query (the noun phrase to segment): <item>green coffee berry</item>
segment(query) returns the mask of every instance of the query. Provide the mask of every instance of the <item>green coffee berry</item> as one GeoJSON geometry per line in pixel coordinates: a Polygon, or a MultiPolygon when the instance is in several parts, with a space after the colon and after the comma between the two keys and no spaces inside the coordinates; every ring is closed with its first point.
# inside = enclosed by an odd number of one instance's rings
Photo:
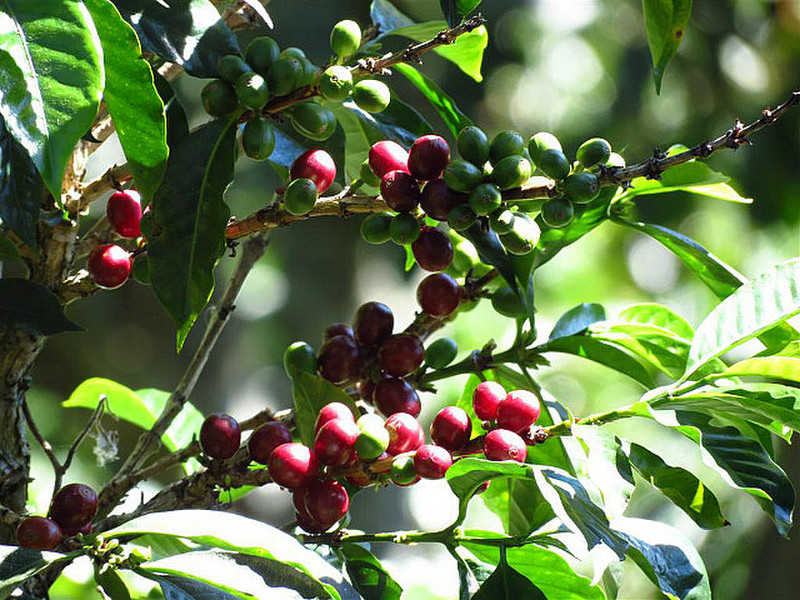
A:
{"type": "Polygon", "coordinates": [[[378,113],[386,109],[390,103],[391,97],[389,88],[383,82],[372,79],[358,81],[354,86],[352,92],[352,97],[356,104],[362,109],[371,113],[378,113]]]}
{"type": "Polygon", "coordinates": [[[246,62],[257,72],[265,77],[272,64],[278,60],[280,50],[276,41],[267,36],[262,36],[252,40],[248,46],[246,51],[245,58],[246,62]]]}
{"type": "Polygon", "coordinates": [[[361,223],[360,232],[363,239],[368,243],[375,245],[383,244],[391,239],[390,228],[392,220],[392,214],[385,213],[374,213],[367,216],[361,223]]]}
{"type": "Polygon", "coordinates": [[[500,189],[505,190],[519,187],[523,184],[530,178],[532,171],[532,167],[529,161],[521,156],[508,156],[495,163],[490,178],[500,189]]]}
{"type": "Polygon", "coordinates": [[[610,167],[618,167],[622,168],[626,166],[626,162],[624,158],[619,154],[612,151],[608,159],[605,163],[605,166],[610,167]]]}
{"type": "Polygon", "coordinates": [[[297,372],[304,372],[316,374],[317,368],[317,361],[315,353],[312,347],[305,342],[299,341],[293,343],[286,348],[283,358],[283,363],[286,374],[292,379],[297,372]]]}
{"type": "Polygon", "coordinates": [[[448,163],[444,170],[442,177],[449,188],[458,192],[469,192],[484,180],[483,171],[470,162],[458,159],[448,163]]]}
{"type": "Polygon", "coordinates": [[[485,133],[479,128],[475,126],[467,126],[460,131],[457,138],[457,145],[458,151],[461,157],[479,167],[483,166],[489,158],[489,141],[485,133]]]}
{"type": "Polygon", "coordinates": [[[453,248],[454,252],[451,266],[458,276],[465,274],[471,269],[475,267],[480,261],[479,256],[475,247],[470,241],[463,238],[453,243],[453,248]]]}
{"type": "Polygon", "coordinates": [[[305,53],[302,49],[295,47],[288,47],[279,52],[279,58],[290,58],[305,59],[307,58],[305,53]]]}
{"type": "Polygon", "coordinates": [[[513,225],[515,217],[512,211],[507,208],[503,208],[501,207],[489,215],[489,222],[492,229],[498,234],[504,234],[509,232],[513,229],[513,225]]]}
{"type": "Polygon", "coordinates": [[[381,181],[373,171],[369,164],[369,160],[365,159],[362,163],[360,169],[360,177],[365,183],[365,184],[376,188],[380,186],[381,181]]]}
{"type": "Polygon", "coordinates": [[[253,110],[259,110],[264,107],[269,99],[269,90],[265,78],[258,74],[253,72],[248,72],[243,74],[236,80],[235,87],[237,97],[240,103],[247,108],[253,110]]]}
{"type": "Polygon", "coordinates": [[[521,156],[525,149],[525,142],[522,136],[519,132],[511,130],[504,130],[495,135],[491,142],[489,150],[489,160],[493,165],[502,159],[509,156],[521,156]]]}
{"type": "Polygon", "coordinates": [[[546,132],[540,132],[533,135],[529,141],[528,148],[530,156],[534,163],[538,165],[539,158],[544,151],[549,150],[555,150],[562,151],[561,145],[558,139],[553,134],[546,132]]]}
{"type": "Polygon", "coordinates": [[[497,289],[491,296],[491,303],[493,308],[498,314],[515,319],[524,318],[527,316],[527,312],[518,294],[511,288],[506,286],[497,289]]]}
{"type": "Polygon", "coordinates": [[[297,81],[302,74],[303,68],[302,62],[296,58],[280,58],[271,65],[267,72],[267,80],[268,86],[272,93],[277,96],[283,96],[289,94],[295,89],[297,81]]]}
{"type": "Polygon", "coordinates": [[[502,195],[498,187],[490,183],[482,183],[474,188],[470,193],[469,198],[469,206],[476,215],[487,215],[498,209],[501,205],[503,200],[502,195]]]}
{"type": "Polygon", "coordinates": [[[475,224],[477,217],[468,204],[459,204],[451,209],[447,221],[449,226],[456,231],[463,231],[475,224]]]}
{"type": "Polygon", "coordinates": [[[410,213],[399,213],[392,218],[390,225],[390,237],[392,241],[399,245],[409,244],[414,242],[420,236],[420,226],[416,217],[410,213]]]}
{"type": "Polygon", "coordinates": [[[455,341],[450,338],[445,337],[438,339],[431,343],[425,351],[425,361],[428,366],[435,369],[442,369],[449,365],[455,358],[458,351],[458,347],[455,341]]]}
{"type": "Polygon", "coordinates": [[[418,475],[414,466],[413,456],[407,455],[402,455],[393,459],[390,470],[390,478],[395,484],[403,486],[411,484],[418,479],[418,475]]]}
{"type": "Polygon", "coordinates": [[[218,60],[217,67],[218,73],[220,78],[234,85],[239,77],[245,73],[252,72],[252,68],[238,55],[233,54],[223,56],[218,60]]]}
{"type": "Polygon", "coordinates": [[[331,137],[336,130],[337,120],[332,111],[312,101],[297,104],[291,111],[291,123],[294,129],[303,136],[315,141],[324,141],[331,137]]]}
{"type": "Polygon", "coordinates": [[[335,25],[332,30],[330,36],[330,46],[334,53],[340,58],[345,58],[355,53],[361,45],[361,30],[359,26],[355,21],[349,20],[342,20],[335,25]]]}
{"type": "Polygon", "coordinates": [[[351,71],[345,67],[339,66],[332,66],[325,70],[320,79],[319,86],[321,92],[324,98],[330,101],[337,102],[343,101],[349,96],[353,86],[353,81],[351,71]]]}
{"type": "Polygon", "coordinates": [[[266,119],[255,117],[246,123],[243,128],[241,140],[244,153],[249,157],[256,160],[264,160],[270,156],[275,146],[275,136],[273,128],[270,122],[266,119]]]}
{"type": "Polygon", "coordinates": [[[295,88],[298,88],[312,85],[316,78],[318,71],[317,66],[307,59],[300,59],[301,63],[301,71],[295,83],[295,88]]]}
{"type": "Polygon", "coordinates": [[[553,149],[549,149],[542,152],[536,162],[536,166],[549,177],[556,180],[562,180],[569,174],[570,168],[570,162],[562,151],[553,149]]]}
{"type": "Polygon", "coordinates": [[[576,155],[577,160],[585,167],[588,168],[598,164],[604,164],[609,158],[611,154],[611,145],[607,140],[600,138],[593,138],[584,142],[578,149],[576,155]]]}
{"type": "Polygon", "coordinates": [[[571,201],[581,204],[590,202],[598,195],[600,188],[598,178],[593,174],[586,172],[581,172],[568,176],[564,181],[563,188],[564,192],[571,201]]]}
{"type": "Polygon", "coordinates": [[[299,178],[292,181],[287,187],[284,194],[284,203],[286,211],[295,216],[300,216],[308,214],[313,208],[318,197],[318,189],[312,180],[304,178],[299,178]]]}
{"type": "Polygon", "coordinates": [[[383,419],[376,414],[368,413],[359,418],[357,423],[360,433],[355,442],[355,450],[358,458],[364,461],[370,461],[377,458],[386,451],[390,442],[390,435],[387,429],[385,428],[383,419]]]}
{"type": "Polygon", "coordinates": [[[238,102],[235,90],[231,85],[221,80],[213,80],[206,85],[201,92],[201,101],[206,112],[213,117],[223,117],[233,112],[238,106],[238,102]]]}
{"type": "Polygon", "coordinates": [[[515,213],[511,230],[507,233],[503,234],[499,236],[501,242],[509,253],[517,255],[525,255],[531,252],[537,246],[540,236],[540,230],[538,225],[523,213],[515,213]]]}
{"type": "Polygon", "coordinates": [[[571,201],[565,197],[550,198],[543,206],[540,213],[543,222],[551,228],[559,228],[567,226],[572,220],[574,216],[574,208],[571,201]]]}

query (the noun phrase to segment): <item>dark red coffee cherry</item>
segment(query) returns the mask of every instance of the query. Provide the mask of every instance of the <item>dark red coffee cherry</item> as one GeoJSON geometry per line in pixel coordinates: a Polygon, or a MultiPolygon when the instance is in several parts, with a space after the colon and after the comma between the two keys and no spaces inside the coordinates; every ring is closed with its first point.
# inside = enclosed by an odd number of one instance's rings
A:
{"type": "Polygon", "coordinates": [[[527,454],[526,444],[519,435],[506,429],[495,429],[486,434],[484,441],[484,453],[487,459],[495,461],[512,460],[520,463],[524,462],[527,454]]]}
{"type": "Polygon", "coordinates": [[[334,180],[336,175],[336,166],[334,161],[330,154],[324,150],[320,149],[312,149],[304,152],[297,157],[291,165],[290,176],[292,180],[303,178],[309,179],[314,182],[320,195],[326,191],[334,180]]]}
{"type": "Polygon", "coordinates": [[[390,337],[382,343],[378,352],[378,359],[381,369],[387,373],[396,377],[403,377],[415,371],[422,363],[424,359],[424,348],[418,336],[412,334],[400,333],[390,337]]]}
{"type": "Polygon", "coordinates": [[[373,172],[377,177],[382,179],[385,174],[394,170],[399,170],[408,172],[408,153],[399,143],[389,140],[383,140],[373,144],[369,152],[368,159],[369,165],[373,172]]]}
{"type": "Polygon", "coordinates": [[[491,421],[495,419],[498,405],[507,395],[506,391],[501,384],[491,381],[484,381],[475,388],[473,395],[473,408],[478,418],[484,421],[491,421]]]}
{"type": "Polygon", "coordinates": [[[23,547],[43,551],[53,550],[60,544],[62,537],[62,533],[61,529],[57,523],[49,518],[41,517],[29,517],[22,520],[18,526],[16,532],[18,544],[23,547]]]}
{"type": "Polygon", "coordinates": [[[507,429],[514,432],[518,432],[531,425],[539,418],[541,410],[541,405],[537,396],[531,392],[526,390],[516,390],[509,393],[497,406],[496,417],[497,423],[500,428],[507,429]]]}
{"type": "Polygon", "coordinates": [[[324,343],[320,351],[318,359],[318,368],[321,376],[335,384],[340,385],[356,379],[360,366],[360,355],[358,346],[354,338],[343,335],[339,335],[331,338],[324,343]]]}
{"type": "Polygon", "coordinates": [[[447,221],[449,214],[453,207],[466,201],[466,196],[452,191],[446,184],[443,179],[434,179],[427,182],[422,191],[420,202],[421,207],[428,216],[439,221],[447,221]]]}
{"type": "Polygon", "coordinates": [[[376,383],[371,380],[363,380],[358,384],[358,388],[359,394],[362,400],[368,404],[373,404],[374,400],[374,395],[376,383]]]}
{"type": "Polygon", "coordinates": [[[349,497],[344,487],[336,481],[329,479],[317,479],[307,484],[303,497],[308,514],[326,530],[340,520],[349,510],[349,497]]]}
{"type": "Polygon", "coordinates": [[[435,273],[428,276],[420,282],[416,293],[418,302],[423,311],[435,317],[445,317],[451,314],[459,305],[461,298],[461,289],[457,282],[451,276],[444,273],[435,273]]]}
{"type": "Polygon", "coordinates": [[[300,443],[290,442],[277,447],[273,451],[268,462],[268,469],[270,477],[279,485],[292,490],[302,486],[316,476],[318,469],[318,461],[309,448],[300,443]]]}
{"type": "Polygon", "coordinates": [[[440,177],[450,158],[450,149],[445,139],[437,135],[425,135],[415,140],[409,151],[408,166],[410,172],[416,179],[424,181],[432,180],[440,177]]]}
{"type": "Polygon", "coordinates": [[[129,253],[121,247],[115,244],[105,244],[97,247],[89,256],[86,268],[98,286],[107,289],[113,289],[119,287],[125,283],[130,275],[132,263],[129,253]]]}
{"type": "Polygon", "coordinates": [[[307,485],[294,490],[292,494],[292,498],[295,509],[295,515],[298,526],[308,533],[321,533],[325,532],[327,528],[310,514],[307,509],[305,500],[307,485]]]}
{"type": "Polygon", "coordinates": [[[360,306],[356,313],[353,328],[357,340],[362,346],[370,347],[378,345],[391,336],[394,324],[394,319],[393,314],[389,307],[382,303],[371,301],[360,306]]]}
{"type": "Polygon", "coordinates": [[[142,215],[141,199],[139,193],[134,190],[116,191],[109,197],[106,214],[109,222],[113,230],[122,237],[129,238],[138,238],[141,234],[140,222],[142,215]]]}
{"type": "Polygon", "coordinates": [[[345,465],[352,456],[355,444],[360,432],[359,428],[352,419],[335,419],[325,423],[317,432],[314,445],[314,453],[320,463],[324,465],[336,467],[345,465]]]}
{"type": "Polygon", "coordinates": [[[421,411],[421,403],[416,391],[412,386],[402,379],[391,377],[383,380],[377,384],[374,395],[375,404],[382,414],[388,417],[396,413],[404,412],[409,414],[414,417],[418,417],[421,411]]]}
{"type": "Polygon", "coordinates": [[[472,430],[472,426],[470,418],[464,410],[455,406],[446,406],[437,413],[432,422],[430,428],[431,437],[435,445],[441,446],[451,452],[459,451],[469,440],[472,430]]]}
{"type": "Polygon", "coordinates": [[[84,484],[74,483],[63,487],[56,493],[51,502],[49,516],[58,524],[65,535],[75,535],[95,518],[98,507],[98,496],[92,488],[84,484]]]}
{"type": "Polygon", "coordinates": [[[403,170],[394,170],[387,173],[382,177],[380,187],[382,197],[388,206],[392,209],[398,212],[412,212],[418,205],[421,198],[421,194],[416,179],[403,170]]]}
{"type": "Polygon", "coordinates": [[[386,452],[391,456],[415,450],[421,446],[425,442],[424,432],[421,426],[413,415],[403,412],[396,412],[387,418],[384,425],[390,436],[390,442],[386,452]]]}
{"type": "Polygon", "coordinates": [[[425,444],[418,448],[414,456],[414,467],[419,476],[425,479],[440,479],[444,477],[446,472],[453,463],[450,453],[443,447],[430,444],[425,444]]]}
{"type": "Polygon", "coordinates": [[[448,235],[438,229],[431,227],[423,227],[416,241],[412,242],[412,252],[417,263],[425,270],[433,272],[442,271],[450,265],[454,253],[452,244],[448,235]]]}
{"type": "Polygon", "coordinates": [[[348,406],[340,402],[330,402],[321,408],[317,416],[315,424],[315,435],[327,422],[339,419],[348,420],[355,423],[355,419],[351,410],[348,406]]]}
{"type": "Polygon", "coordinates": [[[273,450],[284,443],[290,443],[292,439],[291,433],[288,427],[284,423],[277,421],[270,421],[261,426],[252,433],[248,441],[249,456],[252,460],[261,464],[267,464],[271,455],[273,450]]]}
{"type": "Polygon", "coordinates": [[[215,459],[227,459],[234,455],[240,446],[241,436],[241,430],[237,421],[229,415],[219,412],[210,415],[205,419],[201,428],[199,438],[201,448],[206,455],[215,459]]]}
{"type": "Polygon", "coordinates": [[[350,325],[343,323],[335,323],[326,328],[323,334],[323,343],[330,339],[339,335],[344,335],[351,338],[354,338],[354,331],[350,325]]]}

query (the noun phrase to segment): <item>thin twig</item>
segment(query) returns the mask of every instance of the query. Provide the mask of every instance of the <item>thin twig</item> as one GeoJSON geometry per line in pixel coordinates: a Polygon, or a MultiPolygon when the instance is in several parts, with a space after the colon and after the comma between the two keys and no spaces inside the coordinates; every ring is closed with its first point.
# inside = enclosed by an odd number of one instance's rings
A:
{"type": "MultiPolygon", "coordinates": [[[[61,464],[53,450],[52,446],[44,437],[36,424],[30,411],[27,399],[22,402],[22,408],[26,421],[31,432],[45,453],[53,468],[56,477],[61,468],[61,464]]],[[[55,489],[59,489],[57,486],[55,489]]]]}
{"type": "Polygon", "coordinates": [[[63,476],[69,468],[74,458],[75,453],[83,441],[102,416],[107,406],[107,397],[103,395],[88,421],[83,429],[73,442],[69,449],[66,457],[60,469],[57,470],[54,488],[56,491],[60,489],[63,476]]]}

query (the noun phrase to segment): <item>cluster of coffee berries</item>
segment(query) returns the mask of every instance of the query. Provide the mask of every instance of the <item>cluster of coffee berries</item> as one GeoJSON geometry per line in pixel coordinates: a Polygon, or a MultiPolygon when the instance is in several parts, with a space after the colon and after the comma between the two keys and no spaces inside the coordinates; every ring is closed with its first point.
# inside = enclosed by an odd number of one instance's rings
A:
{"type": "Polygon", "coordinates": [[[79,533],[86,535],[91,532],[91,524],[98,510],[98,496],[92,488],[83,484],[75,483],[63,487],[54,496],[51,503],[48,517],[27,517],[20,522],[17,529],[17,539],[20,546],[37,550],[54,550],[61,542],[63,537],[75,535],[79,533]]]}
{"type": "Polygon", "coordinates": [[[295,159],[290,168],[290,182],[284,192],[283,198],[285,210],[292,215],[301,216],[309,213],[313,208],[319,196],[325,192],[334,181],[336,174],[336,165],[329,153],[321,149],[313,149],[304,152],[295,159]]]}
{"type": "Polygon", "coordinates": [[[528,390],[514,390],[507,393],[501,384],[491,381],[484,381],[476,387],[473,394],[473,409],[487,431],[483,439],[483,452],[488,460],[511,460],[524,463],[527,453],[527,445],[534,445],[543,441],[540,428],[534,426],[541,413],[541,404],[539,398],[528,390]]]}

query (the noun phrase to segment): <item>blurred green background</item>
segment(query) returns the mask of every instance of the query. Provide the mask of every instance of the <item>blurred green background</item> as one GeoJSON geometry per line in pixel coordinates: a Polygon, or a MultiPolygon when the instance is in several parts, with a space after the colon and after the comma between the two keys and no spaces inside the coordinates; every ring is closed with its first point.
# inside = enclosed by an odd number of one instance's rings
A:
{"type": "MultiPolygon", "coordinates": [[[[739,0],[695,2],[691,22],[680,50],[667,69],[660,97],[655,94],[640,2],[632,0],[493,0],[482,3],[490,34],[481,83],[477,83],[437,56],[426,56],[422,69],[455,98],[462,110],[489,133],[511,127],[528,135],[543,129],[558,134],[569,156],[587,137],[604,136],[632,163],[674,143],[693,144],[726,131],[737,117],[749,122],[800,86],[800,2],[739,0]]],[[[404,252],[396,246],[369,247],[358,237],[359,217],[342,220],[316,219],[273,233],[267,255],[252,273],[191,400],[204,412],[223,410],[244,419],[266,406],[278,409],[291,405],[291,389],[280,365],[283,349],[300,338],[318,347],[323,329],[332,322],[349,321],[360,302],[379,299],[392,307],[399,328],[410,322],[416,308],[414,290],[423,272],[403,273],[404,252]]],[[[83,379],[108,376],[132,388],[154,387],[168,390],[177,382],[201,335],[202,316],[181,355],[175,356],[173,326],[149,289],[131,281],[118,291],[100,293],[69,307],[67,315],[87,331],[53,337],[35,365],[32,410],[57,450],[65,450],[88,416],[87,411],[58,406],[83,379]]],[[[750,207],[680,193],[659,195],[638,202],[639,218],[679,229],[751,278],[773,263],[800,254],[800,110],[752,138],[753,146],[716,154],[708,161],[713,168],[732,176],[732,186],[755,201],[750,207]]],[[[695,324],[715,305],[715,298],[660,245],[608,223],[568,249],[541,270],[537,280],[538,330],[546,336],[560,313],[583,301],[602,302],[610,315],[632,302],[663,302],[695,324]]],[[[717,598],[796,599],[800,543],[780,539],[751,498],[734,492],[701,465],[696,447],[665,438],[663,448],[695,457],[694,472],[707,474],[732,526],[706,533],[652,492],[636,493],[630,513],[664,520],[682,529],[702,550],[717,598]]],[[[445,525],[454,512],[453,500],[443,482],[425,482],[413,488],[365,491],[353,499],[352,526],[369,531],[445,525]]],[[[368,1],[274,0],[267,6],[276,26],[272,34],[282,46],[299,45],[318,65],[327,61],[329,28],[342,17],[369,24],[368,1]]],[[[632,401],[638,389],[603,368],[565,358],[539,375],[546,389],[578,415],[632,401]]],[[[455,598],[457,581],[453,560],[435,548],[376,548],[411,598],[455,598]]],[[[242,217],[269,202],[278,180],[266,165],[242,158],[227,198],[233,213],[242,217]]],[[[502,346],[513,336],[513,323],[482,305],[445,330],[465,353],[493,338],[502,346]]],[[[247,497],[233,509],[282,526],[292,521],[291,496],[270,486],[247,497]]],[[[99,466],[89,442],[67,478],[101,485],[119,462],[99,466]]],[[[91,572],[77,565],[54,591],[54,598],[98,597],[89,585],[77,584],[91,572]]],[[[627,567],[621,600],[657,598],[655,588],[633,567],[627,567]]],[[[205,120],[197,98],[204,82],[183,77],[176,86],[194,124],[205,120]]],[[[438,1],[396,0],[397,6],[417,21],[441,18],[438,1]]],[[[424,419],[459,396],[457,380],[424,397],[424,419]]],[[[399,78],[392,78],[401,97],[421,110],[441,133],[446,129],[420,96],[399,78]]],[[[36,452],[33,490],[45,504],[53,482],[45,460],[36,452]]],[[[106,417],[104,427],[119,434],[119,455],[126,454],[138,432],[106,417]]],[[[800,455],[795,448],[779,446],[780,461],[795,481],[800,481],[800,455]]],[[[615,427],[629,437],[651,440],[648,429],[624,422],[615,427]]],[[[222,285],[235,263],[226,257],[217,271],[222,285]]],[[[105,211],[102,202],[93,207],[89,222],[105,211]]],[[[471,519],[488,519],[477,505],[471,519]]],[[[145,497],[156,488],[144,485],[145,497]]]]}

